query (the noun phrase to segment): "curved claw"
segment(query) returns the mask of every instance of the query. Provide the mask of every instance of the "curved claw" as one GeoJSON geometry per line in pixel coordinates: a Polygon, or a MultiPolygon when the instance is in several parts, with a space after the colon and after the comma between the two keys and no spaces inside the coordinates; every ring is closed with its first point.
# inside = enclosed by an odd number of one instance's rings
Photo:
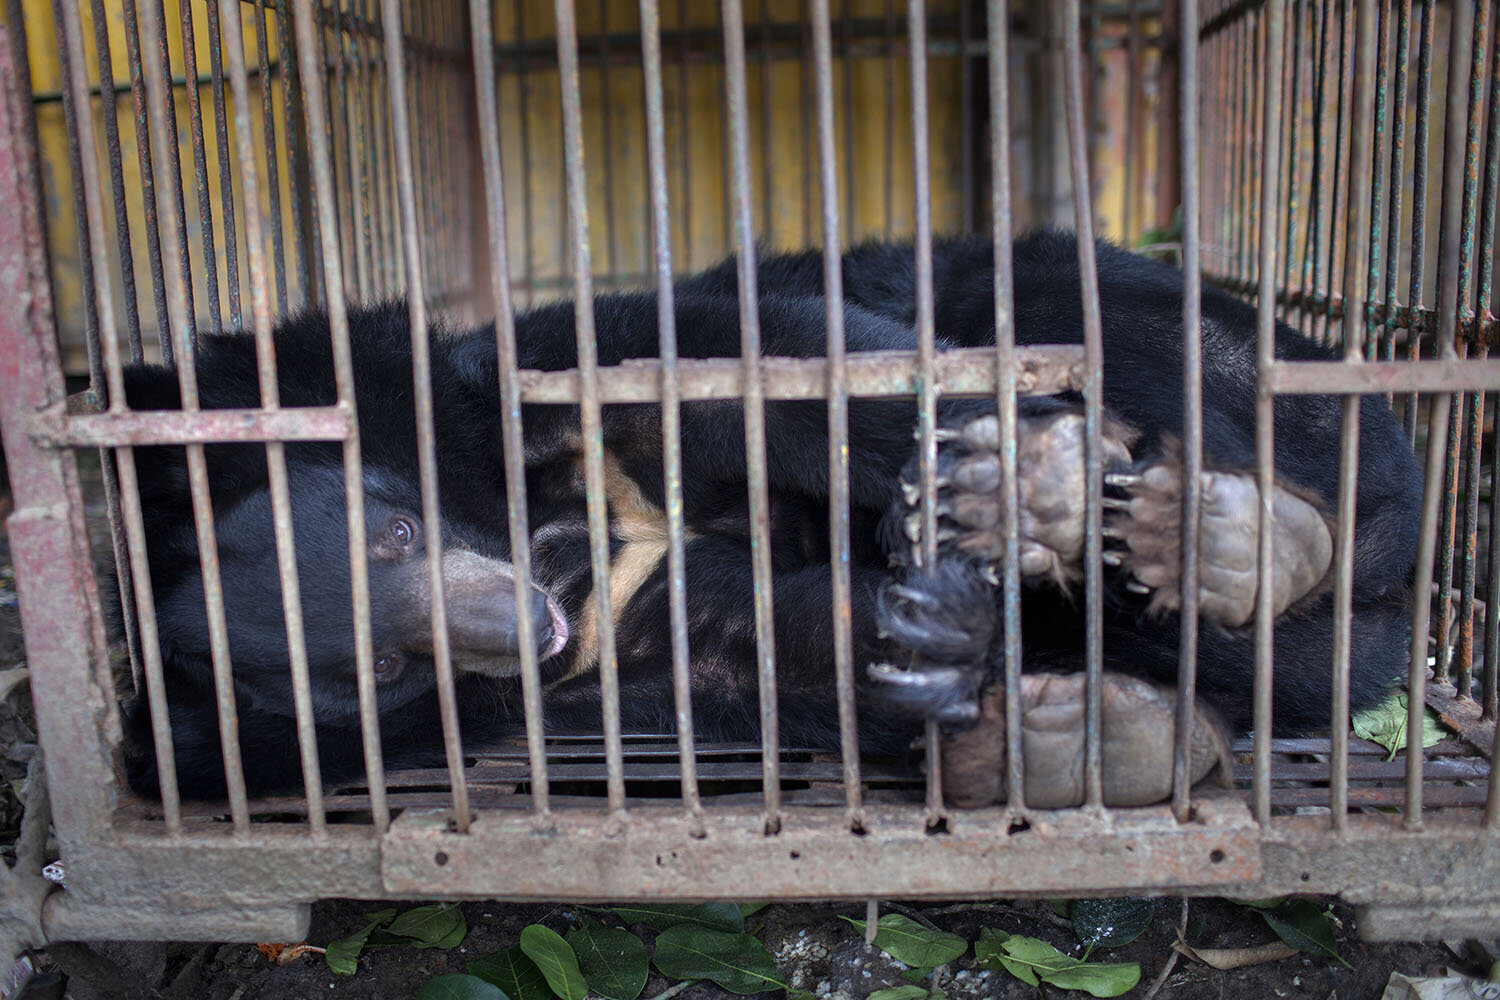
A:
{"type": "Polygon", "coordinates": [[[1138,595],[1149,596],[1152,592],[1151,588],[1135,580],[1131,580],[1125,584],[1127,590],[1138,595]]]}
{"type": "Polygon", "coordinates": [[[1104,478],[1106,485],[1122,489],[1130,489],[1139,486],[1143,481],[1142,475],[1137,473],[1107,473],[1104,478]]]}
{"type": "Polygon", "coordinates": [[[907,670],[888,663],[871,663],[866,670],[872,680],[882,683],[905,688],[923,688],[959,685],[966,680],[965,674],[956,667],[940,667],[918,670],[907,670]]]}
{"type": "Polygon", "coordinates": [[[893,596],[922,608],[933,610],[940,608],[941,603],[937,596],[926,590],[911,587],[904,584],[892,584],[888,587],[893,596]]]}

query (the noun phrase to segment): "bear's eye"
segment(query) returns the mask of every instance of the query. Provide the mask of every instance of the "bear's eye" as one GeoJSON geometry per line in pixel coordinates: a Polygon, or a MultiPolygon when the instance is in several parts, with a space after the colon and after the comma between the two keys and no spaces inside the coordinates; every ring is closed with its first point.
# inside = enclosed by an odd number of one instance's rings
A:
{"type": "Polygon", "coordinates": [[[376,680],[381,682],[393,680],[402,673],[405,663],[405,659],[400,653],[392,653],[377,657],[374,662],[374,671],[376,680]]]}
{"type": "Polygon", "coordinates": [[[405,547],[411,545],[416,539],[416,530],[412,522],[404,518],[396,517],[390,524],[389,531],[391,538],[398,546],[405,547]]]}

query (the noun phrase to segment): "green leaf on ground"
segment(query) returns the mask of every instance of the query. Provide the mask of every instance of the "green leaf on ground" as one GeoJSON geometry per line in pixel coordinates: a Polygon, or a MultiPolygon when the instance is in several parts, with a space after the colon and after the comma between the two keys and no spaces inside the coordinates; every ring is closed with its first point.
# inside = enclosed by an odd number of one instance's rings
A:
{"type": "Polygon", "coordinates": [[[1138,984],[1141,971],[1138,963],[1108,963],[1086,962],[1065,955],[1048,943],[1035,938],[1009,934],[993,928],[985,928],[975,946],[976,957],[981,965],[993,969],[1004,969],[1027,984],[1035,986],[1044,981],[1059,988],[1084,991],[1095,997],[1115,997],[1127,992],[1138,984]]]}
{"type": "Polygon", "coordinates": [[[917,986],[900,986],[878,990],[870,994],[865,1000],[928,1000],[929,992],[926,988],[917,986]]]}
{"type": "Polygon", "coordinates": [[[518,945],[506,950],[486,955],[471,961],[467,966],[468,973],[478,977],[502,989],[511,1000],[553,1000],[553,994],[543,973],[518,945]]]}
{"type": "Polygon", "coordinates": [[[589,988],[609,1000],[635,1000],[643,990],[649,974],[649,959],[645,944],[633,934],[623,929],[606,927],[590,917],[584,915],[580,926],[567,934],[566,940],[576,954],[578,965],[589,988]]]}
{"type": "MultiPolygon", "coordinates": [[[[1407,747],[1408,741],[1409,703],[1406,693],[1396,692],[1378,704],[1357,713],[1351,718],[1354,735],[1375,742],[1388,750],[1387,760],[1393,760],[1398,751],[1407,747]]],[[[1423,715],[1422,747],[1432,746],[1444,738],[1443,729],[1435,713],[1429,708],[1425,708],[1423,715]]]]}
{"type": "MultiPolygon", "coordinates": [[[[933,967],[953,960],[963,955],[968,947],[966,940],[958,935],[927,928],[900,914],[886,914],[879,919],[874,940],[875,945],[891,957],[912,967],[933,967]]],[[[842,917],[862,933],[866,931],[866,922],[846,917],[842,917]]]]}
{"type": "Polygon", "coordinates": [[[329,943],[326,948],[324,957],[331,971],[337,975],[352,975],[356,971],[358,958],[364,949],[372,930],[377,926],[373,923],[369,923],[355,933],[329,943]]]}
{"type": "Polygon", "coordinates": [[[718,902],[703,904],[649,904],[618,906],[611,909],[626,923],[642,923],[655,931],[663,931],[681,924],[690,924],[713,930],[738,933],[743,930],[744,916],[739,906],[733,903],[718,902]]]}
{"type": "Polygon", "coordinates": [[[564,1000],[585,1000],[588,990],[575,954],[567,942],[555,932],[540,924],[532,924],[524,928],[520,935],[520,948],[539,968],[553,992],[564,1000]]]}
{"type": "Polygon", "coordinates": [[[407,911],[394,919],[385,930],[389,934],[408,939],[411,946],[421,948],[449,948],[459,944],[466,932],[466,921],[462,911],[456,903],[426,905],[407,911]]]}
{"type": "Polygon", "coordinates": [[[773,989],[785,989],[770,954],[762,943],[751,935],[731,933],[689,925],[678,925],[663,932],[656,938],[654,960],[658,969],[671,980],[707,979],[736,994],[751,994],[773,989]]]}
{"type": "Polygon", "coordinates": [[[455,974],[443,974],[430,980],[416,993],[416,1000],[511,1000],[501,989],[473,975],[455,974]]]}
{"type": "Polygon", "coordinates": [[[1071,920],[1075,934],[1081,942],[1090,947],[1117,948],[1134,941],[1149,927],[1154,916],[1155,904],[1154,899],[1135,897],[1083,899],[1074,901],[1071,908],[1071,920]]]}
{"type": "Polygon", "coordinates": [[[1288,901],[1276,909],[1263,909],[1259,911],[1270,927],[1283,942],[1303,952],[1336,960],[1348,968],[1354,968],[1338,953],[1329,911],[1308,900],[1297,899],[1288,901]]]}

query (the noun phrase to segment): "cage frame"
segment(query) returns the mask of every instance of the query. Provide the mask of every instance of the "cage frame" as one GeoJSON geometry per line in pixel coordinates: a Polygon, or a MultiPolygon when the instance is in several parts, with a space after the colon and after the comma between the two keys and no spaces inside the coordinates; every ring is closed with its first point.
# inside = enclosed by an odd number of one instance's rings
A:
{"type": "MultiPolygon", "coordinates": [[[[328,824],[318,793],[309,793],[307,825],[252,825],[243,787],[230,789],[231,824],[206,824],[182,815],[174,790],[164,792],[162,822],[119,816],[111,742],[118,732],[98,585],[93,577],[74,449],[186,442],[199,450],[208,442],[340,441],[357,483],[358,429],[348,368],[342,268],[351,251],[333,213],[330,134],[308,128],[312,190],[323,193],[308,256],[320,259],[335,345],[344,343],[339,405],[290,413],[268,399],[260,410],[137,416],[122,408],[121,361],[107,267],[94,275],[102,373],[113,405],[67,397],[56,340],[34,121],[25,95],[25,44],[15,17],[0,35],[0,201],[20,208],[0,215],[0,274],[8,275],[0,322],[0,414],[16,508],[9,521],[53,823],[69,881],[26,915],[43,939],[214,937],[226,940],[300,939],[312,900],[329,897],[629,900],[942,898],[1126,893],[1337,894],[1358,907],[1361,933],[1373,939],[1456,933],[1500,919],[1500,854],[1500,783],[1491,771],[1484,809],[1425,811],[1421,754],[1410,755],[1402,815],[1350,814],[1347,735],[1335,726],[1329,816],[1273,816],[1269,797],[1271,738],[1255,740],[1251,801],[1188,794],[1183,737],[1171,805],[1123,811],[1102,808],[1097,735],[1088,742],[1089,805],[1053,813],[1012,805],[964,812],[946,807],[934,773],[924,807],[864,803],[852,741],[852,676],[846,639],[837,665],[844,727],[845,808],[806,807],[780,802],[775,736],[763,744],[764,802],[705,808],[692,781],[692,735],[681,726],[682,810],[629,807],[617,701],[604,683],[607,800],[595,809],[550,807],[535,658],[523,660],[533,797],[530,811],[472,810],[455,730],[447,724],[451,805],[389,816],[379,762],[371,764],[369,825],[328,824]]],[[[590,321],[580,320],[578,370],[544,374],[516,372],[493,90],[493,49],[473,44],[492,289],[497,311],[507,441],[519,441],[519,401],[577,402],[599,449],[599,407],[611,402],[743,399],[752,415],[769,399],[827,398],[832,428],[847,420],[848,397],[912,391],[920,401],[926,523],[933,525],[934,404],[938,392],[995,393],[1012,444],[1002,458],[1014,468],[1015,395],[1075,388],[1088,400],[1089,469],[1099,471],[1100,357],[1096,293],[1084,348],[980,348],[935,355],[923,127],[916,128],[918,307],[916,354],[846,357],[832,335],[827,360],[763,360],[756,347],[754,298],[742,296],[743,359],[681,361],[664,347],[660,360],[602,372],[592,358],[590,321]]],[[[1379,13],[1373,0],[1358,2],[1352,151],[1361,158],[1347,202],[1343,361],[1286,363],[1272,357],[1277,185],[1260,185],[1259,242],[1220,283],[1259,298],[1259,414],[1281,393],[1342,393],[1351,413],[1360,393],[1433,393],[1417,594],[1430,589],[1446,490],[1453,394],[1500,392],[1500,360],[1460,355],[1462,312],[1473,270],[1458,232],[1473,233],[1477,155],[1473,129],[1448,129],[1435,359],[1375,361],[1360,333],[1392,320],[1364,288],[1380,207],[1369,184],[1378,156],[1375,44],[1379,13]]],[[[1200,28],[1197,3],[1184,0],[1179,15],[1185,259],[1199,259],[1199,46],[1253,9],[1262,10],[1271,60],[1255,151],[1264,176],[1277,177],[1287,0],[1228,3],[1200,28]]],[[[724,0],[735,218],[742,287],[755,288],[743,16],[738,0],[724,0]]],[[[567,157],[575,290],[580,302],[592,302],[573,4],[557,0],[567,157]]],[[[841,227],[833,163],[831,14],[819,0],[812,25],[827,288],[836,289],[841,227]]],[[[641,0],[649,129],[658,293],[671,302],[659,47],[655,0],[641,0]]],[[[414,331],[428,327],[406,102],[392,101],[391,133],[403,259],[414,331]]],[[[1347,690],[1353,487],[1358,421],[1346,419],[1341,473],[1336,693],[1347,690]]],[[[1067,4],[1064,74],[1073,190],[1089,188],[1079,3],[1067,4]]],[[[311,122],[329,114],[315,53],[321,7],[276,4],[298,31],[302,102],[311,122]]],[[[91,258],[108,254],[100,160],[91,129],[75,130],[91,258]]],[[[172,99],[162,61],[143,62],[157,173],[183,178],[162,110],[172,99]]],[[[999,262],[1008,263],[1011,215],[1007,132],[993,129],[991,221],[999,262]]],[[[1088,581],[1091,689],[1100,683],[1099,476],[1091,475],[1088,581]]],[[[79,10],[58,4],[69,65],[65,100],[89,106],[79,10]]],[[[164,268],[165,305],[181,357],[192,351],[191,278],[164,268]]],[[[1007,108],[1007,4],[989,0],[990,99],[1007,108]]],[[[217,0],[227,43],[226,80],[242,112],[249,104],[236,0],[217,0]]],[[[156,189],[164,259],[186,261],[181,183],[156,189]]],[[[384,68],[393,92],[404,94],[405,53],[397,0],[382,0],[384,68]]],[[[1426,682],[1427,601],[1413,602],[1412,728],[1419,729],[1426,682]]],[[[586,450],[595,578],[604,580],[602,454],[586,450]]],[[[764,732],[775,731],[769,604],[758,608],[764,732]]],[[[1479,17],[1453,17],[1451,52],[1483,51],[1489,3],[1478,0],[1479,17]]],[[[251,323],[262,342],[270,333],[273,296],[265,267],[253,268],[251,323]]],[[[925,83],[922,2],[908,3],[913,93],[925,83]]],[[[1257,718],[1269,710],[1269,615],[1259,615],[1257,718]]],[[[376,746],[367,627],[359,662],[366,747],[376,746]]],[[[422,449],[429,514],[437,508],[429,398],[422,449]]],[[[1187,397],[1187,454],[1201,461],[1201,403],[1187,397]]],[[[145,52],[166,51],[160,6],[141,23],[145,52]]],[[[766,532],[764,463],[751,486],[757,531],[766,532]]],[[[1450,59],[1448,98],[1483,84],[1450,59]]],[[[1075,200],[1083,257],[1092,256],[1088,197],[1075,200]]],[[[834,508],[847,514],[847,485],[831,447],[834,508]]],[[[1257,470],[1263,488],[1273,481],[1266,418],[1257,470]]],[[[1013,557],[1005,581],[1007,620],[1020,612],[1013,557]]],[[[446,716],[454,713],[448,657],[437,655],[446,716]]],[[[1009,288],[996,296],[997,329],[1009,331],[1009,288]]],[[[520,487],[519,449],[508,448],[507,482],[520,487]]],[[[1018,727],[1012,724],[1012,788],[1021,768],[1018,727]]],[[[1020,647],[1007,648],[1007,678],[1018,684],[1020,647]]],[[[310,709],[298,713],[304,750],[313,744],[310,709]]],[[[1481,308],[1470,321],[1477,340],[1495,319],[1481,308]]],[[[769,600],[769,562],[757,560],[758,589],[769,600]]],[[[472,23],[489,25],[485,0],[470,0],[472,23]]],[[[1200,341],[1196,315],[1184,313],[1189,350],[1200,341]]],[[[841,330],[838,294],[828,295],[830,330],[841,330]]],[[[1183,628],[1184,664],[1192,664],[1193,627],[1183,628]]],[[[121,517],[132,537],[141,531],[128,505],[121,517]]],[[[1091,734],[1098,731],[1098,695],[1090,693],[1091,734]]],[[[162,680],[144,651],[148,689],[162,680]]],[[[1472,651],[1473,585],[1464,615],[1472,651]]],[[[751,416],[751,454],[765,444],[751,416]]],[[[294,687],[308,700],[305,662],[294,687]]],[[[351,502],[351,539],[364,527],[351,502]]],[[[685,639],[676,678],[685,692],[685,639]]],[[[681,551],[671,573],[681,595],[681,551]]],[[[1178,708],[1191,706],[1190,673],[1178,708]]],[[[198,531],[211,540],[211,512],[198,531]]],[[[601,634],[601,664],[613,653],[601,634]]]]}

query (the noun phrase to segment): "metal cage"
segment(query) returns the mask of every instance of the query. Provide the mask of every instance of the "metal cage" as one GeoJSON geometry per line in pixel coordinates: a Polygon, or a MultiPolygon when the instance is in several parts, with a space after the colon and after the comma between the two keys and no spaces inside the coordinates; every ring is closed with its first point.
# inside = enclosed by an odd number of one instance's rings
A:
{"type": "MultiPolygon", "coordinates": [[[[36,821],[17,855],[15,915],[34,942],[95,937],[297,939],[315,898],[680,899],[856,899],[1129,893],[1342,894],[1371,939],[1492,928],[1500,907],[1500,793],[1493,774],[1500,595],[1493,517],[1500,495],[1485,393],[1500,391],[1500,362],[1492,362],[1500,87],[1492,4],[1312,0],[1090,3],[863,2],[658,4],[379,0],[11,0],[0,34],[0,414],[16,510],[8,521],[56,844],[68,868],[65,892],[40,882],[36,821]],[[827,400],[835,540],[848,541],[847,408],[850,397],[915,394],[922,454],[933,455],[939,394],[993,395],[1013,441],[1017,394],[1080,390],[1089,426],[1088,712],[1096,713],[1101,660],[1100,324],[1090,235],[1099,232],[1185,260],[1185,451],[1190,484],[1201,465],[1198,287],[1203,276],[1259,304],[1258,481],[1270,489],[1272,400],[1279,393],[1344,395],[1332,731],[1327,740],[1245,740],[1234,794],[1190,793],[1183,729],[1171,805],[1117,811],[1101,805],[1098,739],[1089,743],[1090,803],[1077,810],[949,809],[933,752],[923,786],[862,764],[855,749],[847,574],[834,558],[842,755],[778,745],[762,410],[767,399],[827,400]],[[523,657],[527,739],[478,757],[459,748],[449,654],[437,651],[449,768],[445,772],[382,772],[361,556],[352,567],[368,783],[353,790],[321,787],[290,535],[278,537],[307,796],[254,802],[230,769],[227,805],[185,804],[165,773],[161,803],[138,801],[119,781],[117,687],[137,683],[157,707],[166,704],[132,447],[186,444],[223,714],[233,730],[228,658],[203,445],[264,442],[278,519],[290,525],[283,442],[342,442],[352,550],[365,529],[345,303],[405,294],[414,332],[436,315],[497,317],[509,496],[524,496],[518,401],[575,403],[582,409],[604,710],[598,735],[544,733],[536,656],[523,657]],[[662,403],[668,491],[681,491],[679,406],[694,399],[743,400],[750,465],[763,744],[696,744],[689,723],[671,735],[621,733],[608,598],[600,408],[621,401],[662,403]],[[549,374],[515,369],[514,312],[541,296],[654,285],[669,319],[673,276],[733,251],[742,288],[754,290],[756,240],[823,247],[831,342],[826,360],[762,359],[754,294],[741,295],[743,360],[679,361],[671,322],[662,323],[660,360],[603,368],[594,357],[592,308],[577,310],[578,369],[549,374]],[[1426,484],[1408,680],[1413,731],[1431,703],[1454,731],[1442,744],[1389,763],[1346,727],[1358,393],[1386,393],[1426,449],[1426,484]],[[244,328],[268,345],[274,318],[308,303],[326,308],[334,334],[339,403],[326,408],[199,411],[192,365],[181,367],[183,412],[142,414],[124,406],[122,366],[130,360],[192,357],[196,337],[244,328]],[[859,238],[897,232],[916,240],[918,351],[876,358],[844,353],[838,253],[859,238]],[[1078,230],[1087,333],[1082,349],[1015,347],[1008,276],[1012,232],[1054,223],[1078,230]],[[996,349],[934,350],[931,251],[934,229],[991,233],[996,245],[996,349]],[[129,648],[111,648],[84,495],[103,496],[129,648]],[[1344,348],[1343,362],[1277,362],[1270,347],[1275,317],[1344,348]]],[[[414,356],[426,522],[438,504],[425,335],[414,356]]],[[[677,719],[689,720],[680,515],[671,524],[677,719]]],[[[1186,587],[1179,706],[1193,695],[1197,615],[1186,587]]],[[[1257,719],[1270,713],[1270,614],[1257,626],[1257,719]]],[[[1019,683],[1019,630],[1007,628],[1007,684],[1019,683]]],[[[1005,616],[1019,621],[1019,581],[1009,560],[1005,616]]],[[[511,537],[526,539],[525,504],[511,504],[511,537]]],[[[1020,736],[1011,726],[1011,787],[1019,787],[1020,736]]],[[[529,559],[516,545],[517,587],[526,587],[529,559]]]]}

